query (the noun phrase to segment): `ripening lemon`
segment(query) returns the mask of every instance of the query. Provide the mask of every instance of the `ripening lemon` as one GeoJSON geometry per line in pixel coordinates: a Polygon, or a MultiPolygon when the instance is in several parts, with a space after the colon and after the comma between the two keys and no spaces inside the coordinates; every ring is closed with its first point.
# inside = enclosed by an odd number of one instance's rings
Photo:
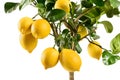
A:
{"type": "Polygon", "coordinates": [[[29,34],[21,34],[19,39],[20,41],[21,46],[30,53],[36,48],[38,40],[36,38],[35,39],[31,33],[29,34]]]}
{"type": "Polygon", "coordinates": [[[80,34],[81,39],[82,38],[86,36],[87,34],[87,28],[83,26],[79,26],[78,28],[78,32],[77,30],[78,34],[80,34]]]}
{"type": "Polygon", "coordinates": [[[101,45],[96,41],[92,41],[94,42],[92,43],[89,43],[88,48],[88,54],[92,57],[99,60],[101,56],[102,52],[102,49],[98,46],[96,46],[98,45],[101,45]],[[94,45],[93,43],[94,43],[95,43],[94,45]],[[95,44],[98,44],[96,45],[95,44]]]}
{"type": "Polygon", "coordinates": [[[39,19],[35,21],[34,21],[31,27],[31,32],[35,38],[41,39],[47,37],[49,35],[50,31],[51,28],[49,27],[51,27],[48,21],[44,19],[39,19]]]}
{"type": "Polygon", "coordinates": [[[80,56],[77,54],[79,53],[77,53],[71,49],[63,49],[60,53],[60,62],[64,69],[70,72],[79,71],[82,63],[80,56]]]}
{"type": "Polygon", "coordinates": [[[47,48],[42,52],[41,58],[41,61],[45,69],[54,67],[57,63],[59,59],[59,52],[55,49],[51,47],[47,48]]]}
{"type": "Polygon", "coordinates": [[[32,18],[26,17],[24,17],[20,19],[18,23],[18,27],[19,31],[23,34],[29,34],[31,31],[31,26],[33,22],[32,18]]]}
{"type": "Polygon", "coordinates": [[[70,11],[70,5],[69,7],[70,3],[70,0],[57,0],[55,4],[55,9],[59,9],[63,10],[67,13],[71,12],[70,11]]]}

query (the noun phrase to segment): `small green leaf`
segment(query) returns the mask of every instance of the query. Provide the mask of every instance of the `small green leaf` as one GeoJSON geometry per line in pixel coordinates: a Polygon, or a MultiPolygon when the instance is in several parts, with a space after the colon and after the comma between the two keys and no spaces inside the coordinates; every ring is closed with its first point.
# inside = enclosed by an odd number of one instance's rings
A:
{"type": "Polygon", "coordinates": [[[48,11],[52,10],[53,6],[54,8],[55,1],[53,0],[46,0],[45,2],[46,10],[48,11]]]}
{"type": "Polygon", "coordinates": [[[105,50],[102,54],[102,60],[105,65],[111,65],[115,63],[116,63],[117,60],[119,60],[119,56],[118,55],[114,55],[110,52],[106,50],[106,52],[105,50]]]}
{"type": "Polygon", "coordinates": [[[113,25],[108,21],[103,21],[99,23],[103,24],[105,29],[107,33],[111,33],[113,30],[113,25]]]}
{"type": "Polygon", "coordinates": [[[75,50],[79,53],[81,53],[82,50],[78,42],[76,42],[75,45],[75,50]]]}
{"type": "Polygon", "coordinates": [[[93,39],[96,40],[100,38],[100,36],[95,33],[93,33],[92,36],[93,39]]]}
{"type": "Polygon", "coordinates": [[[99,8],[93,8],[89,11],[90,12],[85,15],[90,18],[95,18],[99,16],[100,16],[101,12],[99,8]]]}
{"type": "Polygon", "coordinates": [[[103,6],[104,5],[104,1],[102,0],[90,0],[91,2],[96,4],[98,6],[103,6]]]}
{"type": "Polygon", "coordinates": [[[116,15],[120,14],[120,12],[118,8],[114,8],[113,10],[113,14],[116,15]]]}
{"type": "Polygon", "coordinates": [[[45,6],[46,5],[50,3],[55,3],[55,1],[53,0],[46,0],[45,2],[45,6]]]}
{"type": "Polygon", "coordinates": [[[94,5],[89,1],[87,1],[83,0],[82,2],[81,0],[81,5],[86,8],[90,8],[94,5]]]}
{"type": "Polygon", "coordinates": [[[10,2],[6,2],[4,6],[4,9],[5,13],[9,13],[13,11],[18,7],[19,3],[10,2]]]}
{"type": "Polygon", "coordinates": [[[110,6],[111,8],[105,10],[105,12],[108,18],[112,18],[114,14],[113,9],[114,8],[110,6]]]}
{"type": "Polygon", "coordinates": [[[46,0],[37,0],[38,3],[40,3],[44,4],[46,0]]]}
{"type": "Polygon", "coordinates": [[[120,1],[118,0],[110,0],[111,6],[115,8],[119,7],[120,5],[120,1]]]}
{"type": "Polygon", "coordinates": [[[71,17],[72,16],[74,16],[76,9],[77,6],[75,2],[71,1],[70,10],[71,17]]]}
{"type": "Polygon", "coordinates": [[[110,3],[109,0],[104,3],[104,8],[106,15],[108,18],[112,18],[113,16],[113,8],[110,3]]]}
{"type": "Polygon", "coordinates": [[[53,9],[55,10],[51,10],[48,14],[47,16],[48,20],[53,22],[61,19],[65,16],[65,13],[66,15],[65,11],[58,9],[53,9]]]}
{"type": "Polygon", "coordinates": [[[68,29],[64,29],[62,32],[62,36],[64,39],[69,32],[69,30],[68,29]]]}
{"type": "Polygon", "coordinates": [[[31,3],[33,1],[31,0],[22,0],[19,6],[19,10],[23,9],[25,7],[31,3]]]}
{"type": "Polygon", "coordinates": [[[45,14],[45,10],[46,8],[44,4],[43,3],[39,3],[35,6],[38,8],[38,13],[43,17],[45,14]]]}
{"type": "Polygon", "coordinates": [[[112,39],[110,43],[110,47],[114,54],[116,54],[120,53],[120,33],[118,34],[112,39]]]}

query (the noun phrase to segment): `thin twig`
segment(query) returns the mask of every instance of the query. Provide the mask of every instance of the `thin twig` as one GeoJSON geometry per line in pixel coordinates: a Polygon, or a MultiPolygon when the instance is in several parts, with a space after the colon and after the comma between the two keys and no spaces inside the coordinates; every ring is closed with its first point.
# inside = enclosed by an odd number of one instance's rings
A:
{"type": "Polygon", "coordinates": [[[39,15],[38,13],[31,18],[33,19],[39,15]]]}
{"type": "Polygon", "coordinates": [[[92,11],[90,10],[97,7],[93,7],[89,9],[88,9],[79,15],[74,21],[75,22],[76,22],[83,16],[88,13],[90,12],[88,11],[92,11]]]}
{"type": "Polygon", "coordinates": [[[75,22],[76,22],[83,16],[88,13],[91,9],[88,9],[88,10],[78,16],[74,21],[75,22]]]}
{"type": "Polygon", "coordinates": [[[54,35],[50,33],[49,35],[54,36],[54,35]]]}
{"type": "Polygon", "coordinates": [[[90,39],[86,37],[87,40],[91,43],[96,45],[102,49],[105,50],[107,50],[101,46],[102,45],[97,44],[92,41],[88,40],[90,39]]]}
{"type": "Polygon", "coordinates": [[[64,20],[62,20],[62,21],[67,28],[71,30],[71,32],[76,32],[76,30],[72,28],[72,26],[64,20]]]}

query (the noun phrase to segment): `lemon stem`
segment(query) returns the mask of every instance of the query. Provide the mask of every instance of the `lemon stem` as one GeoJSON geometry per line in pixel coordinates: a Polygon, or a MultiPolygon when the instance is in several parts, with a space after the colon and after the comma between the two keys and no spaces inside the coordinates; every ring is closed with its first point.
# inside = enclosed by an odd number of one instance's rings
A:
{"type": "Polygon", "coordinates": [[[104,50],[108,50],[102,47],[102,46],[95,43],[88,38],[86,37],[87,40],[91,43],[96,45],[102,49],[104,50]]]}
{"type": "Polygon", "coordinates": [[[33,19],[39,15],[38,13],[31,18],[33,19]]]}

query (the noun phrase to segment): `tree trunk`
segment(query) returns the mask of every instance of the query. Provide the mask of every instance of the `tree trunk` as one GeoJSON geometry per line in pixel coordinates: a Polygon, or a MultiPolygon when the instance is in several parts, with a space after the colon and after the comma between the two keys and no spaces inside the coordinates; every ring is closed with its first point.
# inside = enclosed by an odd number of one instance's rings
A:
{"type": "Polygon", "coordinates": [[[74,80],[74,72],[69,72],[69,80],[74,80]]]}

